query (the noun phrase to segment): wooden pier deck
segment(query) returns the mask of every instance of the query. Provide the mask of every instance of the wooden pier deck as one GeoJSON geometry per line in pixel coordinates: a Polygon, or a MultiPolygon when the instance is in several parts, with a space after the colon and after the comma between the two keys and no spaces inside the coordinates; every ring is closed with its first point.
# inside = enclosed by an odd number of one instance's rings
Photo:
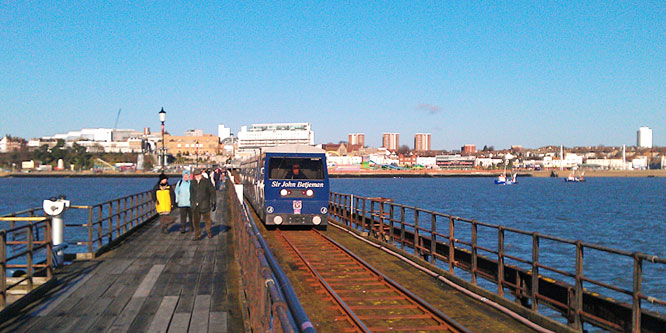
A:
{"type": "Polygon", "coordinates": [[[170,228],[170,233],[162,234],[157,219],[149,222],[107,253],[94,260],[76,262],[57,271],[58,285],[43,297],[23,309],[21,313],[0,324],[0,331],[54,331],[75,332],[80,331],[147,332],[236,332],[244,330],[239,297],[239,272],[234,257],[231,232],[225,221],[229,212],[221,193],[218,197],[218,209],[213,214],[213,238],[193,241],[193,232],[180,233],[178,219],[170,228]]]}

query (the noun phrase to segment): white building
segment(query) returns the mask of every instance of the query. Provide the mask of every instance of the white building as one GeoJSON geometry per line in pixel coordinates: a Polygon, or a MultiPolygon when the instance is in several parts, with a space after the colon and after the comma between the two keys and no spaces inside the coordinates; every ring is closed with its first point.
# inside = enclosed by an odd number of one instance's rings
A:
{"type": "Polygon", "coordinates": [[[218,135],[220,142],[231,136],[230,128],[226,128],[223,124],[218,124],[218,135]]]}
{"type": "Polygon", "coordinates": [[[425,157],[417,156],[417,159],[416,164],[421,165],[427,168],[434,168],[437,166],[436,161],[436,157],[425,157]]]}
{"type": "Polygon", "coordinates": [[[252,124],[249,128],[244,125],[238,135],[238,146],[239,150],[251,149],[263,147],[268,147],[286,144],[299,144],[314,145],[314,134],[309,123],[275,123],[271,124],[252,124]]]}
{"type": "Polygon", "coordinates": [[[595,166],[601,169],[610,170],[624,170],[628,169],[632,166],[629,162],[625,162],[621,159],[587,159],[586,165],[591,166],[595,166]]]}
{"type": "Polygon", "coordinates": [[[185,131],[184,136],[194,136],[199,137],[204,135],[203,130],[199,129],[192,129],[185,131]]]}
{"type": "Polygon", "coordinates": [[[66,133],[59,134],[49,137],[42,137],[47,140],[61,139],[67,141],[87,140],[99,142],[126,141],[128,138],[140,136],[142,135],[142,133],[132,129],[123,129],[101,128],[86,128],[76,131],[70,131],[66,133]]]}
{"type": "Polygon", "coordinates": [[[638,129],[637,134],[637,146],[640,148],[651,148],[653,147],[652,140],[652,131],[649,127],[643,126],[638,129]]]}

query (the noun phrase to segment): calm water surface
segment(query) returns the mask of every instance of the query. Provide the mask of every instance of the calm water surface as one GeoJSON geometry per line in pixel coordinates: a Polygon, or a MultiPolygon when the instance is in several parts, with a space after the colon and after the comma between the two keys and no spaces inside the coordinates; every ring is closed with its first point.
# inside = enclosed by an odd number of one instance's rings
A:
{"type": "MultiPolygon", "coordinates": [[[[378,179],[331,179],[331,191],[365,196],[393,198],[395,202],[498,225],[508,226],[528,231],[535,231],[563,238],[588,242],[633,252],[638,251],[666,258],[666,191],[666,178],[590,178],[584,183],[564,183],[562,179],[544,178],[521,178],[516,186],[498,186],[489,178],[382,178],[378,179]]],[[[41,200],[64,193],[75,205],[89,205],[151,189],[157,180],[150,178],[0,178],[0,215],[43,205],[41,200]]],[[[586,250],[585,255],[585,272],[586,276],[631,289],[632,261],[586,250]]],[[[572,271],[575,265],[573,248],[547,241],[541,241],[542,261],[546,264],[572,271]]],[[[644,264],[644,288],[655,296],[662,298],[666,297],[666,270],[644,264]]],[[[529,258],[532,238],[506,235],[507,252],[529,258]]],[[[496,250],[496,231],[479,229],[479,244],[496,250]]],[[[456,225],[457,238],[469,237],[469,230],[462,225],[456,225]]],[[[437,227],[442,233],[448,234],[448,222],[437,227]]],[[[73,211],[67,219],[77,218],[73,211]]]]}

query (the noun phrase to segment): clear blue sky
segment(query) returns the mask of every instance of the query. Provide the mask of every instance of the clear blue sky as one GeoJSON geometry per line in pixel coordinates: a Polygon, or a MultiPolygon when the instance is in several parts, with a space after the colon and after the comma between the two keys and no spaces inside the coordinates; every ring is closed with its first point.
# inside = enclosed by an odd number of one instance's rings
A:
{"type": "Polygon", "coordinates": [[[112,127],[119,107],[122,111],[118,127],[159,130],[158,112],[162,106],[167,112],[167,130],[177,135],[192,127],[216,134],[216,124],[223,123],[235,133],[250,123],[306,121],[313,125],[318,143],[345,141],[349,132],[365,132],[368,145],[379,146],[382,132],[400,132],[402,144],[413,145],[413,133],[432,132],[433,149],[456,149],[466,143],[504,148],[514,144],[535,147],[551,144],[578,145],[633,145],[639,125],[652,127],[655,145],[666,146],[666,1],[646,1],[524,2],[513,3],[449,1],[274,2],[247,2],[212,4],[154,2],[134,4],[116,1],[47,2],[41,5],[15,1],[0,0],[0,133],[30,138],[89,127],[112,127]]]}

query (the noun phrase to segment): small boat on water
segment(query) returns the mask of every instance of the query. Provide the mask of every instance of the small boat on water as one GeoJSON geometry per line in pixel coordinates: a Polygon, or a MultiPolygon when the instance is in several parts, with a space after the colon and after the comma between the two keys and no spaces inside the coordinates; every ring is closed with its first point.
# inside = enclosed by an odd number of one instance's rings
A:
{"type": "Polygon", "coordinates": [[[564,181],[567,182],[585,182],[584,176],[584,172],[579,176],[575,176],[575,171],[573,171],[568,177],[564,178],[564,181]]]}
{"type": "Polygon", "coordinates": [[[516,177],[517,174],[515,172],[509,179],[506,175],[506,173],[499,175],[494,181],[495,184],[500,185],[513,185],[518,183],[516,177]]]}

